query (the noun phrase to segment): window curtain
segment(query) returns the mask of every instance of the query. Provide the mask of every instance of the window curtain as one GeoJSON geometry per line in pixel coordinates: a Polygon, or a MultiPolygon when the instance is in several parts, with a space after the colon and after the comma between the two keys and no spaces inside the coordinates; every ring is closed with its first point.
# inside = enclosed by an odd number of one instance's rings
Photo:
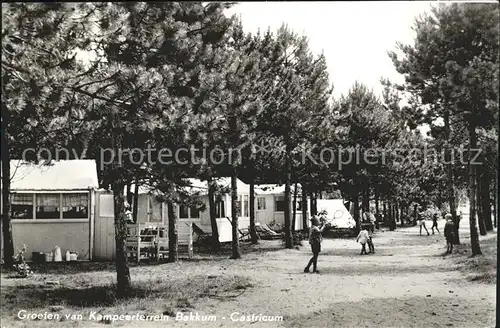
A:
{"type": "Polygon", "coordinates": [[[149,206],[150,212],[151,214],[149,218],[150,222],[162,222],[161,214],[162,206],[163,206],[161,202],[156,201],[156,199],[152,199],[156,196],[152,195],[149,197],[149,206]]]}
{"type": "Polygon", "coordinates": [[[75,207],[82,206],[87,207],[88,205],[88,194],[63,194],[63,202],[62,206],[65,207],[75,207]]]}
{"type": "Polygon", "coordinates": [[[36,202],[37,206],[46,206],[59,207],[60,205],[59,200],[60,202],[60,198],[59,194],[37,194],[36,197],[36,202]]]}
{"type": "Polygon", "coordinates": [[[14,205],[33,205],[33,195],[31,194],[13,194],[12,197],[11,203],[14,205]]]}
{"type": "Polygon", "coordinates": [[[263,197],[259,197],[257,200],[258,206],[258,210],[266,210],[266,199],[263,197]]]}
{"type": "Polygon", "coordinates": [[[248,217],[249,215],[249,202],[248,195],[244,195],[243,200],[243,215],[244,217],[248,217]]]}

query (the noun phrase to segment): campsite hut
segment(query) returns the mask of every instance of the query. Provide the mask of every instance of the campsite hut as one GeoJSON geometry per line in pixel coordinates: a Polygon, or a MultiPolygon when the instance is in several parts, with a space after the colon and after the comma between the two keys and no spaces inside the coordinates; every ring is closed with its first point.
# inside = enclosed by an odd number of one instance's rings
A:
{"type": "MultiPolygon", "coordinates": [[[[143,185],[138,188],[137,203],[137,221],[128,225],[129,234],[127,240],[127,253],[137,260],[151,255],[160,257],[166,255],[168,251],[168,217],[167,204],[162,202],[153,188],[143,185]],[[156,242],[158,246],[155,250],[156,254],[151,254],[150,250],[156,242]],[[137,258],[137,249],[142,250],[137,258]]],[[[211,233],[211,225],[209,213],[208,192],[207,182],[196,179],[187,179],[186,192],[197,198],[204,204],[205,209],[200,211],[197,207],[179,204],[174,206],[174,212],[179,221],[177,222],[179,250],[192,256],[192,243],[197,237],[192,234],[193,224],[207,233],[211,233]]],[[[95,260],[113,260],[115,255],[112,196],[101,193],[98,198],[99,220],[96,224],[95,260]]],[[[216,203],[217,222],[220,242],[232,242],[231,209],[230,193],[223,195],[216,203]]],[[[240,211],[239,220],[239,226],[241,230],[249,227],[249,186],[238,179],[237,184],[240,211]]],[[[219,178],[216,183],[226,187],[230,187],[230,178],[219,178]]]]}
{"type": "MultiPolygon", "coordinates": [[[[285,185],[267,184],[255,185],[256,203],[255,207],[256,213],[256,221],[262,224],[269,224],[273,223],[279,226],[284,226],[284,211],[286,206],[285,199],[285,185]]],[[[302,201],[301,194],[299,191],[295,207],[296,205],[296,213],[294,230],[299,230],[303,229],[302,214],[302,201]]],[[[292,201],[293,203],[294,186],[291,186],[291,193],[292,201]]],[[[309,202],[307,202],[308,206],[307,212],[309,219],[310,215],[309,202]]]]}
{"type": "MultiPolygon", "coordinates": [[[[220,242],[228,242],[232,241],[232,227],[230,219],[232,214],[231,211],[231,194],[226,192],[216,204],[217,222],[220,242]]],[[[249,196],[250,190],[249,185],[238,179],[237,183],[238,203],[237,207],[239,212],[238,219],[238,224],[240,229],[245,229],[249,227],[249,218],[250,214],[249,201],[249,196]]],[[[205,211],[200,212],[199,219],[198,218],[200,226],[204,231],[211,232],[211,226],[209,210],[207,183],[194,179],[190,179],[193,185],[201,186],[203,183],[205,187],[204,192],[200,193],[201,199],[205,205],[205,211]]],[[[216,180],[217,184],[229,188],[231,183],[230,178],[224,177],[216,180]]],[[[184,219],[183,215],[179,215],[180,220],[194,220],[192,219],[184,219]]]]}
{"type": "Polygon", "coordinates": [[[60,247],[63,255],[67,250],[78,253],[78,260],[92,260],[92,255],[94,231],[94,208],[95,196],[98,185],[96,162],[92,160],[64,160],[41,164],[29,163],[13,159],[10,163],[11,177],[11,204],[12,232],[15,251],[26,244],[27,252],[24,258],[31,260],[33,252],[51,252],[56,245],[60,247]]]}
{"type": "MultiPolygon", "coordinates": [[[[194,223],[204,231],[210,234],[211,230],[211,225],[209,212],[208,189],[207,182],[192,178],[186,180],[189,186],[187,191],[202,202],[204,206],[205,210],[198,210],[195,206],[179,205],[174,206],[174,211],[176,216],[179,220],[179,229],[188,223],[194,223]]],[[[139,222],[161,222],[168,225],[168,216],[166,204],[158,201],[157,193],[146,186],[139,187],[137,216],[139,222]]],[[[221,242],[232,241],[230,217],[231,219],[231,195],[228,193],[223,195],[216,203],[217,222],[219,230],[219,238],[221,242]]],[[[238,215],[240,228],[247,228],[249,224],[249,186],[238,179],[237,183],[239,216],[238,215]]],[[[217,184],[226,187],[230,187],[230,178],[223,177],[216,180],[217,184]]]]}

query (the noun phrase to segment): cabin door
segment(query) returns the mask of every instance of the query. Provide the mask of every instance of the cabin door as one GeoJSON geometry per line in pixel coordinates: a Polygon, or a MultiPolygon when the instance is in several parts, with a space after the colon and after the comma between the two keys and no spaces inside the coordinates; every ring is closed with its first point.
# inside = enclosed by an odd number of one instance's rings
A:
{"type": "Polygon", "coordinates": [[[107,261],[115,259],[115,238],[113,193],[98,193],[96,195],[96,208],[94,238],[94,259],[107,261]]]}

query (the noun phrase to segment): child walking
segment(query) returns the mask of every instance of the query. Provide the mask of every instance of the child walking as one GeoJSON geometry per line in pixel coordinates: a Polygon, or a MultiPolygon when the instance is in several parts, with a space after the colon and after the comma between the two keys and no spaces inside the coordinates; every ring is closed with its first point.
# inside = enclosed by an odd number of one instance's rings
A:
{"type": "Polygon", "coordinates": [[[447,245],[447,249],[446,253],[451,255],[453,248],[454,227],[454,225],[452,220],[452,216],[449,212],[445,215],[446,223],[444,229],[444,233],[446,240],[447,245]]]}
{"type": "Polygon", "coordinates": [[[370,239],[368,231],[367,232],[366,228],[362,228],[357,237],[356,242],[359,242],[362,246],[361,252],[360,255],[366,255],[368,254],[366,250],[366,244],[369,240],[370,239]]]}
{"type": "Polygon", "coordinates": [[[425,220],[421,212],[420,214],[419,212],[418,217],[418,224],[420,228],[420,235],[422,235],[422,227],[424,228],[427,234],[427,236],[431,236],[430,235],[427,228],[426,227],[425,220]]]}
{"type": "Polygon", "coordinates": [[[369,253],[375,253],[373,241],[372,239],[373,235],[374,232],[370,230],[369,232],[368,230],[369,237],[367,241],[367,243],[369,247],[369,253]]]}
{"type": "Polygon", "coordinates": [[[317,269],[317,261],[319,254],[321,250],[321,244],[323,239],[322,237],[322,233],[325,228],[328,227],[328,224],[321,227],[319,227],[320,223],[317,216],[313,216],[311,219],[311,224],[309,236],[309,243],[310,243],[313,255],[304,270],[305,273],[308,273],[312,264],[313,267],[313,273],[320,273],[317,269]]]}
{"type": "Polygon", "coordinates": [[[432,233],[434,236],[435,232],[434,234],[434,228],[436,229],[439,234],[440,232],[438,228],[438,224],[437,222],[438,218],[438,214],[436,212],[433,216],[433,224],[431,228],[432,229],[432,233]]]}

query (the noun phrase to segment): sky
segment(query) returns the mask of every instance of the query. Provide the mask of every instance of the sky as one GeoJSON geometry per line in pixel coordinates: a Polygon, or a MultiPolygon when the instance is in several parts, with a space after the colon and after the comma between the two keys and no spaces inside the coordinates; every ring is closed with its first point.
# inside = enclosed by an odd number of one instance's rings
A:
{"type": "Polygon", "coordinates": [[[241,17],[243,28],[248,32],[255,32],[260,28],[263,32],[269,27],[275,32],[284,22],[297,33],[308,37],[311,50],[317,54],[324,52],[327,62],[330,79],[334,86],[334,97],[338,98],[342,94],[346,94],[355,81],[361,82],[373,89],[376,94],[381,95],[382,87],[380,83],[381,76],[396,82],[403,82],[402,76],[396,72],[386,51],[395,50],[396,41],[412,45],[415,35],[412,29],[414,18],[430,9],[432,2],[423,2],[375,1],[373,2],[251,2],[239,3],[232,8],[228,10],[228,14],[235,14],[241,17]]]}

